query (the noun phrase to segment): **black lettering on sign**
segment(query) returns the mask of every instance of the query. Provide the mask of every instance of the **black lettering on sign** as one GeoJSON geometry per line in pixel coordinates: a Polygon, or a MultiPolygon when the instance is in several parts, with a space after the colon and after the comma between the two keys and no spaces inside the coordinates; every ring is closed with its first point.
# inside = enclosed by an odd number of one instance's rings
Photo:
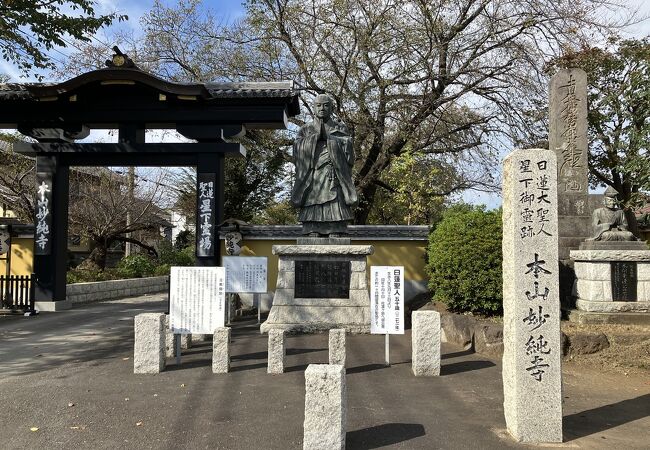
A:
{"type": "Polygon", "coordinates": [[[348,261],[324,261],[304,260],[295,262],[295,298],[349,298],[351,263],[348,261]]]}
{"type": "Polygon", "coordinates": [[[611,284],[613,301],[637,301],[637,266],[636,262],[619,261],[617,262],[611,262],[611,284]]]}

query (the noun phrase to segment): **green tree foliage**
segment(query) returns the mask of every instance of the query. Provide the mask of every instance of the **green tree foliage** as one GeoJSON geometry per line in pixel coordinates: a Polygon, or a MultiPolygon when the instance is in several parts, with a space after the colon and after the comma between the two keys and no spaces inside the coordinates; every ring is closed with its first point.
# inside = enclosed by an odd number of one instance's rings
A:
{"type": "Polygon", "coordinates": [[[406,152],[393,160],[389,169],[384,174],[379,182],[382,189],[378,193],[375,199],[375,205],[370,214],[368,223],[381,224],[430,224],[438,221],[444,208],[446,197],[463,183],[462,178],[451,164],[447,164],[426,154],[416,154],[412,152],[406,152]]]}
{"type": "Polygon", "coordinates": [[[429,277],[429,288],[433,295],[433,300],[446,303],[451,310],[459,312],[468,312],[492,315],[502,313],[502,222],[500,210],[486,211],[481,207],[469,207],[462,205],[458,207],[452,207],[445,212],[442,219],[431,233],[427,250],[428,260],[426,271],[429,277]]]}
{"type": "Polygon", "coordinates": [[[91,36],[101,27],[109,25],[115,21],[127,20],[127,16],[114,13],[105,15],[96,15],[94,0],[5,0],[0,3],[0,46],[3,59],[13,63],[25,74],[34,69],[55,68],[46,52],[56,47],[67,47],[66,37],[87,42],[91,40],[91,36]]]}
{"type": "Polygon", "coordinates": [[[589,166],[592,185],[608,185],[614,187],[620,194],[626,206],[636,206],[642,199],[641,191],[650,192],[650,38],[639,40],[616,40],[611,43],[612,50],[593,47],[587,47],[579,51],[569,53],[554,61],[553,67],[580,67],[588,74],[588,88],[589,166]]]}
{"type": "Polygon", "coordinates": [[[293,225],[298,224],[298,216],[297,209],[293,206],[289,200],[286,199],[270,204],[266,209],[252,219],[251,223],[255,224],[274,225],[293,225]]]}
{"type": "Polygon", "coordinates": [[[155,265],[151,258],[138,253],[124,257],[117,263],[117,273],[124,278],[138,278],[147,277],[153,275],[155,269],[155,265]]]}

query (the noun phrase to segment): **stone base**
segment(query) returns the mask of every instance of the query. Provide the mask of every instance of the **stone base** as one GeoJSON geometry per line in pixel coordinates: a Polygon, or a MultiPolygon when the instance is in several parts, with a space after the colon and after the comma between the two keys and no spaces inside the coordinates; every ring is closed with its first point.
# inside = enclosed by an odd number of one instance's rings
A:
{"type": "MultiPolygon", "coordinates": [[[[629,313],[650,312],[650,250],[611,248],[607,250],[601,248],[599,249],[571,251],[571,256],[574,261],[575,274],[577,279],[572,293],[576,300],[575,306],[579,310],[588,312],[611,313],[629,313]],[[636,267],[636,277],[634,289],[628,296],[615,296],[612,287],[612,264],[618,262],[634,263],[636,267]]],[[[593,244],[612,244],[612,247],[626,243],[616,242],[593,242],[593,244]]],[[[628,244],[639,244],[639,242],[633,242],[628,244]]]]}
{"type": "Polygon", "coordinates": [[[279,256],[279,267],[277,283],[272,307],[267,320],[261,325],[260,332],[265,333],[273,329],[279,329],[291,333],[305,333],[320,332],[335,328],[344,329],[349,333],[370,333],[370,303],[366,275],[366,257],[374,252],[373,246],[360,245],[275,245],[272,253],[279,256]],[[350,275],[349,298],[295,298],[295,261],[344,261],[350,263],[350,275]]]}
{"type": "Polygon", "coordinates": [[[576,307],[580,310],[590,312],[606,312],[610,313],[619,312],[650,312],[650,301],[625,302],[605,301],[595,301],[583,300],[579,298],[576,301],[576,307]]]}
{"type": "Polygon", "coordinates": [[[646,241],[585,241],[580,244],[579,249],[582,250],[644,250],[649,250],[646,241]]]}
{"type": "Polygon", "coordinates": [[[624,312],[616,312],[612,313],[604,312],[592,312],[573,309],[567,312],[568,320],[571,322],[585,325],[590,324],[604,324],[627,325],[643,325],[650,326],[650,313],[638,312],[632,312],[628,313],[624,312]]]}
{"type": "Polygon", "coordinates": [[[300,245],[350,245],[352,239],[341,237],[302,237],[297,239],[297,244],[300,245]]]}
{"type": "Polygon", "coordinates": [[[69,300],[63,300],[61,301],[39,301],[35,302],[35,309],[41,312],[53,312],[71,309],[73,303],[69,300]]]}

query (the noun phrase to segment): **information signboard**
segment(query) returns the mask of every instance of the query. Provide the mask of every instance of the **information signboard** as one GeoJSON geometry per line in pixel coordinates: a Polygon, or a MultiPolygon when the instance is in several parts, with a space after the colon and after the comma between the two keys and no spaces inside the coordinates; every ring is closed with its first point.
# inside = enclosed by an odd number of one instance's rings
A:
{"type": "Polygon", "coordinates": [[[231,256],[226,256],[222,258],[226,274],[226,292],[231,293],[267,293],[267,257],[253,257],[231,256]]]}
{"type": "Polygon", "coordinates": [[[221,267],[171,267],[170,276],[170,327],[175,334],[213,334],[216,328],[224,327],[225,319],[225,286],[226,282],[225,269],[221,267]]]}
{"type": "Polygon", "coordinates": [[[404,266],[371,266],[371,287],[370,291],[371,309],[371,334],[404,334],[404,266]]]}

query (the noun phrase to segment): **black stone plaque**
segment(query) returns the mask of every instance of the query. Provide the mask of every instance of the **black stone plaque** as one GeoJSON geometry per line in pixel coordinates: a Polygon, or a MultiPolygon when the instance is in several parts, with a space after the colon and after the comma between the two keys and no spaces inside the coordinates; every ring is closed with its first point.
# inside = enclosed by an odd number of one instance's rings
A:
{"type": "Polygon", "coordinates": [[[636,262],[611,262],[611,282],[613,301],[637,301],[637,266],[636,262]]]}
{"type": "Polygon", "coordinates": [[[304,260],[295,262],[295,298],[349,298],[349,292],[351,272],[351,263],[348,261],[326,261],[304,260]]]}

